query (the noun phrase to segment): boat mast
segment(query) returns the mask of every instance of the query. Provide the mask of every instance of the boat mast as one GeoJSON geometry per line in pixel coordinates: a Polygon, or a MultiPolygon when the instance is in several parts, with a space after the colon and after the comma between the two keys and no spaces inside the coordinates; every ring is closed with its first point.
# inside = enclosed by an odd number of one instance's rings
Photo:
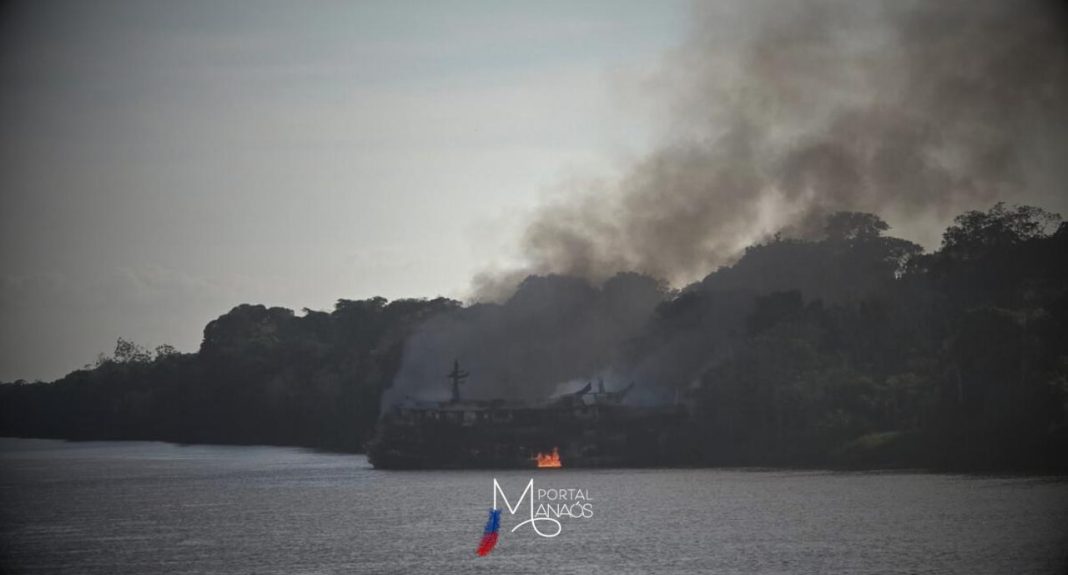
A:
{"type": "Polygon", "coordinates": [[[451,380],[452,384],[451,390],[452,392],[451,401],[455,403],[460,401],[460,396],[459,385],[468,377],[469,373],[461,370],[459,365],[458,360],[454,360],[454,366],[451,372],[446,377],[451,380]]]}

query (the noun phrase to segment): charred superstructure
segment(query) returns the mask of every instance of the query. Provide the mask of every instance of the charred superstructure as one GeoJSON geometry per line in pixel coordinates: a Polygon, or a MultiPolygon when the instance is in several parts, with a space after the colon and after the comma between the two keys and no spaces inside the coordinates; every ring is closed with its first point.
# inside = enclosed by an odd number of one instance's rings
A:
{"type": "Polygon", "coordinates": [[[389,469],[474,468],[521,468],[538,466],[538,455],[557,452],[564,467],[648,466],[671,463],[675,435],[686,414],[680,406],[640,407],[625,404],[624,400],[634,384],[618,392],[606,392],[602,382],[595,393],[591,382],[578,391],[535,404],[502,400],[463,400],[459,394],[459,384],[466,375],[455,362],[450,374],[452,399],[444,402],[429,402],[407,398],[384,412],[373,439],[368,444],[369,459],[375,467],[389,469]]]}

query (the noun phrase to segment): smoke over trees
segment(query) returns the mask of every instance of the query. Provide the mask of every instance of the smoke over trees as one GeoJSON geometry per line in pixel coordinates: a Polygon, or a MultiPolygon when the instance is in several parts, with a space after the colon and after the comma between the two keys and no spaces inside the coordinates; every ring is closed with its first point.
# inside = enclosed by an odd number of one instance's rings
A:
{"type": "Polygon", "coordinates": [[[443,367],[456,358],[466,365],[476,366],[463,392],[470,397],[506,397],[543,400],[558,385],[592,376],[617,360],[623,344],[637,335],[654,309],[668,295],[663,284],[648,277],[635,274],[617,274],[598,288],[579,278],[563,276],[532,276],[527,278],[505,304],[479,304],[431,319],[410,338],[405,349],[405,359],[394,383],[394,394],[410,394],[422,397],[445,397],[445,389],[439,385],[443,367]]]}
{"type": "Polygon", "coordinates": [[[1068,432],[1068,226],[1043,209],[997,205],[988,211],[963,213],[945,233],[942,249],[925,255],[914,243],[887,236],[885,222],[871,214],[834,213],[817,239],[773,238],[751,247],[734,263],[677,292],[646,276],[620,273],[598,288],[582,278],[532,275],[506,302],[465,307],[448,300],[341,300],[331,313],[241,305],[207,325],[199,353],[149,352],[121,339],[114,357],[50,383],[0,385],[0,434],[89,439],[161,439],[174,441],[283,444],[358,451],[369,437],[382,408],[407,394],[422,399],[446,399],[448,366],[457,357],[472,374],[460,392],[466,397],[539,399],[600,376],[610,389],[636,383],[626,401],[642,404],[683,401],[690,413],[665,457],[682,464],[825,464],[926,466],[934,468],[1063,468],[1068,432]]]}
{"type": "Polygon", "coordinates": [[[825,215],[838,211],[872,212],[889,220],[901,234],[928,243],[952,215],[1002,200],[1033,203],[1057,210],[1068,209],[1063,193],[1068,147],[1068,49],[1063,5],[1040,1],[857,2],[817,1],[697,3],[689,36],[654,78],[665,111],[663,144],[618,176],[614,187],[570,190],[566,198],[535,213],[518,250],[527,264],[509,273],[486,273],[475,280],[476,299],[503,299],[526,275],[556,273],[602,281],[621,271],[635,271],[682,286],[735,259],[743,247],[779,231],[802,238],[821,231],[825,215]]]}
{"type": "MultiPolygon", "coordinates": [[[[688,305],[694,291],[734,291],[686,312],[710,315],[724,332],[739,324],[754,294],[797,289],[807,298],[831,302],[856,301],[885,289],[922,247],[905,239],[881,236],[894,221],[898,235],[930,242],[931,232],[959,212],[987,207],[1001,199],[1038,199],[1045,206],[1068,208],[1062,185],[1068,175],[1062,158],[1068,151],[1068,54],[1063,7],[1051,2],[849,2],[806,1],[696,4],[690,34],[654,79],[666,108],[664,143],[621,174],[613,185],[577,189],[534,213],[520,244],[522,267],[475,277],[474,299],[504,303],[429,326],[413,338],[397,383],[402,390],[428,378],[446,357],[497,358],[480,362],[498,395],[526,396],[535,392],[519,381],[533,381],[542,396],[569,379],[600,376],[617,385],[633,378],[662,382],[696,377],[689,362],[703,363],[722,334],[702,333],[706,340],[682,343],[678,329],[661,336],[611,328],[616,345],[597,334],[607,326],[583,305],[550,333],[512,312],[536,289],[547,310],[571,310],[578,277],[589,283],[588,292],[622,272],[641,275],[684,291],[674,306],[688,305]],[[642,362],[633,358],[634,339],[654,348],[642,362]],[[529,350],[540,333],[544,354],[518,355],[509,349],[529,350]],[[649,343],[660,337],[677,346],[649,343]]],[[[628,326],[640,325],[652,309],[646,302],[621,312],[628,326]]]]}
{"type": "Polygon", "coordinates": [[[406,396],[428,399],[448,398],[445,374],[455,358],[471,373],[461,392],[467,397],[541,399],[600,377],[611,390],[636,383],[628,402],[684,401],[692,408],[687,433],[675,446],[683,463],[923,465],[974,467],[1062,467],[1068,436],[1068,230],[1051,211],[1068,209],[1068,47],[1061,4],[1035,1],[852,2],[813,1],[698,4],[689,36],[654,77],[665,110],[663,142],[606,187],[579,189],[535,212],[520,243],[522,266],[475,277],[473,306],[444,300],[340,302],[332,313],[240,306],[208,325],[198,354],[148,356],[131,347],[135,361],[106,362],[49,384],[4,386],[3,433],[94,438],[134,438],[283,443],[358,450],[382,408],[406,396]]]}

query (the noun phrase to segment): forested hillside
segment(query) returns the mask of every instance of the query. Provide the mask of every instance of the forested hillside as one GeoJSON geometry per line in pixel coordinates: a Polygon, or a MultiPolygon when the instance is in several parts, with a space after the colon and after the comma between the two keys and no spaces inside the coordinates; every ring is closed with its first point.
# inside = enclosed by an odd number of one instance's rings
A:
{"type": "MultiPolygon", "coordinates": [[[[241,305],[208,324],[199,351],[183,355],[163,345],[153,353],[122,339],[113,354],[52,383],[12,383],[1,385],[2,435],[96,439],[153,439],[183,442],[260,443],[359,451],[374,428],[384,393],[400,369],[406,342],[429,320],[494,317],[495,325],[525,331],[527,346],[554,335],[530,328],[554,314],[555,293],[566,291],[572,307],[596,300],[600,315],[622,286],[641,286],[643,321],[624,323],[636,332],[617,347],[610,368],[639,382],[635,402],[684,401],[691,413],[676,447],[683,464],[909,466],[970,469],[1065,469],[1068,439],[1068,225],[1039,208],[996,206],[989,211],[963,213],[945,233],[940,250],[926,254],[915,244],[887,235],[887,225],[875,215],[845,212],[830,216],[821,235],[804,239],[777,237],[749,248],[738,261],[679,291],[654,288],[664,284],[628,273],[617,277],[611,291],[577,290],[574,278],[529,278],[507,302],[466,307],[452,300],[340,300],[330,313],[241,305]],[[503,324],[511,306],[522,306],[524,324],[503,324]]],[[[441,365],[442,386],[449,365],[441,365]]]]}

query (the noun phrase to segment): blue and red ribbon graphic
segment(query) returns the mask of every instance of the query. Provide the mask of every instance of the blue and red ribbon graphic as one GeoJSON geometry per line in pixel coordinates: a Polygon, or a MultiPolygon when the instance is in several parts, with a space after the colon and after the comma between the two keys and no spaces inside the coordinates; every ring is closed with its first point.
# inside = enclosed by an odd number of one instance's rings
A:
{"type": "Polygon", "coordinates": [[[490,553],[497,543],[501,511],[500,509],[490,509],[488,518],[483,535],[477,550],[477,556],[484,556],[490,553]]]}

